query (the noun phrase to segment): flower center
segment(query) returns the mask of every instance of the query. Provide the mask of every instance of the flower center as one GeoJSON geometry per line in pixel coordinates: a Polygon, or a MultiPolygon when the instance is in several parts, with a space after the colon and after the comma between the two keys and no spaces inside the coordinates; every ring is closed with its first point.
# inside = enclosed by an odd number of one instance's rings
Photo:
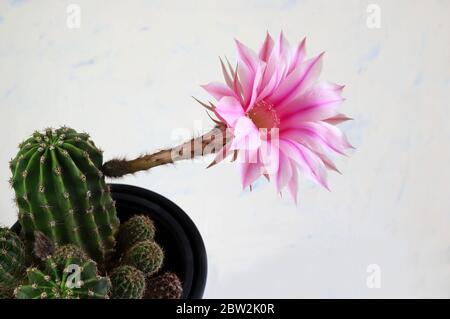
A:
{"type": "Polygon", "coordinates": [[[259,129],[265,129],[269,130],[273,128],[279,128],[280,121],[276,111],[273,105],[266,102],[263,100],[255,104],[251,110],[247,114],[247,115],[259,129]]]}

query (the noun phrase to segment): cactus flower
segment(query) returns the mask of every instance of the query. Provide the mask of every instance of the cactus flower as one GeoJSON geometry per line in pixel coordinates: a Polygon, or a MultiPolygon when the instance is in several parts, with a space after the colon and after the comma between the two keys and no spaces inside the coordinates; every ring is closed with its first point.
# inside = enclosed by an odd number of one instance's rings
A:
{"type": "Polygon", "coordinates": [[[321,72],[323,53],[311,59],[305,59],[305,39],[292,50],[282,33],[275,42],[268,33],[260,50],[257,54],[236,39],[238,61],[236,69],[221,62],[225,83],[210,83],[202,87],[218,101],[209,108],[231,132],[232,137],[217,155],[214,164],[231,154],[235,154],[239,160],[243,188],[250,186],[261,176],[274,180],[278,193],[286,188],[296,202],[299,176],[307,176],[327,189],[327,169],[338,171],[330,158],[331,153],[344,155],[347,149],[351,147],[343,133],[334,125],[349,119],[340,113],[338,109],[343,100],[342,96],[343,86],[317,80],[321,72]]]}

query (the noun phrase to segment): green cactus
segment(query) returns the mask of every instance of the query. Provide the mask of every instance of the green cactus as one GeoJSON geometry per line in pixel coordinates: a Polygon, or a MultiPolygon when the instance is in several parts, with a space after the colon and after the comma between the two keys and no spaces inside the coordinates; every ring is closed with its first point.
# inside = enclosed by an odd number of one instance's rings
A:
{"type": "MultiPolygon", "coordinates": [[[[82,264],[90,260],[87,254],[83,251],[79,247],[72,244],[68,244],[56,247],[51,256],[54,262],[59,268],[59,270],[63,270],[67,259],[71,259],[74,263],[78,264],[82,264]]],[[[46,271],[52,271],[47,267],[52,264],[46,263],[46,271]]]]}
{"type": "Polygon", "coordinates": [[[117,299],[142,299],[143,295],[145,291],[145,277],[143,273],[139,270],[132,266],[124,265],[125,266],[120,266],[113,270],[110,276],[111,281],[112,285],[112,290],[111,294],[112,298],[117,299]]]}
{"type": "Polygon", "coordinates": [[[155,227],[153,221],[148,217],[144,215],[135,215],[125,222],[126,223],[121,224],[118,237],[118,244],[122,251],[125,251],[131,247],[135,244],[142,241],[149,240],[153,240],[155,235],[155,227]]]}
{"type": "Polygon", "coordinates": [[[111,285],[109,278],[98,276],[96,263],[90,259],[83,262],[77,258],[68,258],[63,261],[63,264],[57,264],[52,256],[48,256],[46,261],[45,270],[42,271],[36,268],[31,268],[27,269],[27,281],[25,285],[21,285],[15,289],[14,294],[17,299],[99,299],[103,299],[107,298],[111,285]]]}
{"type": "Polygon", "coordinates": [[[66,245],[65,245],[57,247],[54,252],[52,256],[56,264],[63,264],[65,259],[71,258],[79,260],[82,262],[86,262],[89,258],[85,252],[77,246],[70,244],[66,245]]]}
{"type": "Polygon", "coordinates": [[[25,276],[26,263],[25,256],[25,247],[20,237],[11,230],[7,228],[0,228],[0,289],[3,295],[9,294],[25,276]]]}
{"type": "Polygon", "coordinates": [[[28,247],[32,246],[34,239],[34,231],[40,231],[58,245],[71,243],[78,246],[88,253],[91,258],[103,265],[113,253],[115,244],[115,237],[118,231],[119,223],[116,213],[115,206],[101,171],[102,161],[102,153],[89,138],[87,134],[81,134],[70,128],[63,127],[55,130],[47,129],[44,133],[36,132],[28,139],[20,144],[20,149],[16,157],[11,161],[10,166],[13,175],[10,182],[16,193],[16,202],[19,208],[19,219],[28,247]]]}
{"type": "Polygon", "coordinates": [[[183,292],[182,284],[179,278],[175,273],[171,272],[167,272],[160,275],[149,279],[147,283],[147,287],[144,298],[147,299],[181,299],[183,292]]]}
{"type": "Polygon", "coordinates": [[[144,241],[136,244],[131,248],[127,251],[123,259],[122,264],[129,265],[133,266],[142,271],[147,278],[151,276],[157,272],[161,267],[163,263],[164,255],[163,251],[160,246],[156,243],[152,241],[144,241]]]}

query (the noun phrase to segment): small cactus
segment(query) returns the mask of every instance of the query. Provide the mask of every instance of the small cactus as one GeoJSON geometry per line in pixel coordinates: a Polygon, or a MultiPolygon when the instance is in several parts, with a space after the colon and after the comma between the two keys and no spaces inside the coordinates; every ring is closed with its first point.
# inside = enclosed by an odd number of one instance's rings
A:
{"type": "Polygon", "coordinates": [[[144,297],[146,299],[181,299],[183,292],[182,284],[179,278],[175,273],[171,272],[167,272],[157,276],[149,279],[147,283],[147,288],[144,297]]]}
{"type": "Polygon", "coordinates": [[[148,240],[153,240],[155,235],[155,227],[153,221],[148,217],[144,215],[135,215],[125,222],[120,227],[118,238],[118,242],[120,249],[124,252],[137,243],[148,240]]]}
{"type": "Polygon", "coordinates": [[[7,228],[0,228],[0,285],[1,285],[0,289],[3,295],[8,295],[25,276],[26,263],[25,258],[25,247],[22,241],[17,234],[16,234],[11,230],[7,228]]]}
{"type": "Polygon", "coordinates": [[[10,166],[12,172],[11,185],[14,189],[19,210],[19,219],[28,247],[32,247],[35,240],[35,231],[40,231],[57,245],[74,244],[85,250],[87,254],[101,265],[105,264],[114,251],[115,241],[119,226],[114,203],[101,170],[103,158],[102,153],[87,135],[66,127],[54,130],[49,128],[42,133],[36,132],[29,138],[19,145],[19,151],[16,157],[11,161],[10,166]]]}
{"type": "Polygon", "coordinates": [[[67,259],[75,259],[79,262],[82,263],[88,260],[89,258],[85,252],[77,246],[70,244],[66,245],[65,245],[57,247],[54,252],[52,256],[56,264],[61,265],[65,263],[63,262],[67,259]]]}
{"type": "Polygon", "coordinates": [[[112,298],[117,299],[142,299],[143,295],[145,291],[145,277],[143,273],[139,270],[132,266],[124,265],[125,266],[120,266],[113,270],[110,276],[111,281],[112,285],[112,290],[111,294],[112,298]]]}
{"type": "Polygon", "coordinates": [[[163,263],[164,255],[163,251],[160,246],[156,243],[152,241],[144,241],[136,244],[131,248],[127,251],[123,259],[122,264],[129,265],[133,266],[142,271],[147,278],[159,271],[163,263]]]}
{"type": "Polygon", "coordinates": [[[31,268],[27,269],[27,280],[26,285],[21,285],[15,289],[14,294],[17,299],[79,299],[83,298],[94,299],[103,299],[107,298],[111,285],[109,278],[98,276],[96,264],[93,260],[88,260],[78,265],[79,260],[75,258],[67,258],[62,265],[58,265],[50,255],[46,261],[46,270],[42,271],[36,268],[31,268]]]}

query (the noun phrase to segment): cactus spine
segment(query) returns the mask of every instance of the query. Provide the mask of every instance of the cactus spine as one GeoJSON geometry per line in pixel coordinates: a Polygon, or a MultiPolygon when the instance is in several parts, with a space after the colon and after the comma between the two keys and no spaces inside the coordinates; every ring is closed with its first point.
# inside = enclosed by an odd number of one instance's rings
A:
{"type": "Polygon", "coordinates": [[[155,277],[148,280],[147,287],[145,294],[145,299],[181,299],[183,291],[182,284],[178,276],[174,273],[170,272],[167,272],[163,274],[155,277]]]}
{"type": "Polygon", "coordinates": [[[111,274],[110,277],[112,284],[112,298],[117,299],[141,299],[145,291],[145,277],[143,273],[139,270],[131,266],[126,265],[117,267],[111,274]]]}
{"type": "Polygon", "coordinates": [[[126,252],[122,262],[124,264],[133,266],[142,271],[147,278],[159,271],[163,264],[164,254],[160,246],[156,243],[152,241],[144,241],[136,244],[126,252]]]}
{"type": "Polygon", "coordinates": [[[137,243],[148,240],[153,240],[155,235],[155,227],[153,221],[148,217],[144,215],[135,215],[125,222],[126,223],[121,224],[118,237],[118,244],[122,251],[125,251],[137,243]]]}
{"type": "Polygon", "coordinates": [[[91,260],[83,261],[77,258],[68,258],[64,260],[62,264],[58,264],[50,255],[46,261],[46,266],[44,271],[34,268],[27,269],[27,274],[28,280],[26,285],[19,286],[14,292],[16,299],[78,299],[82,298],[95,299],[103,299],[107,298],[111,285],[109,278],[98,276],[96,264],[91,260]],[[74,272],[78,272],[79,276],[74,272]]]}
{"type": "Polygon", "coordinates": [[[16,193],[16,201],[19,208],[19,218],[27,243],[32,245],[34,238],[34,231],[40,231],[47,236],[58,245],[71,243],[80,247],[99,263],[104,264],[113,251],[115,244],[115,236],[118,230],[119,223],[114,204],[101,171],[103,158],[102,153],[89,138],[88,134],[81,134],[70,128],[63,127],[57,130],[47,129],[44,133],[36,132],[20,145],[20,149],[16,157],[11,161],[10,166],[13,175],[10,182],[16,193]]]}
{"type": "Polygon", "coordinates": [[[1,294],[6,296],[13,290],[20,280],[22,280],[25,276],[26,263],[25,258],[25,248],[23,243],[17,235],[8,228],[0,228],[0,290],[1,294]]]}

